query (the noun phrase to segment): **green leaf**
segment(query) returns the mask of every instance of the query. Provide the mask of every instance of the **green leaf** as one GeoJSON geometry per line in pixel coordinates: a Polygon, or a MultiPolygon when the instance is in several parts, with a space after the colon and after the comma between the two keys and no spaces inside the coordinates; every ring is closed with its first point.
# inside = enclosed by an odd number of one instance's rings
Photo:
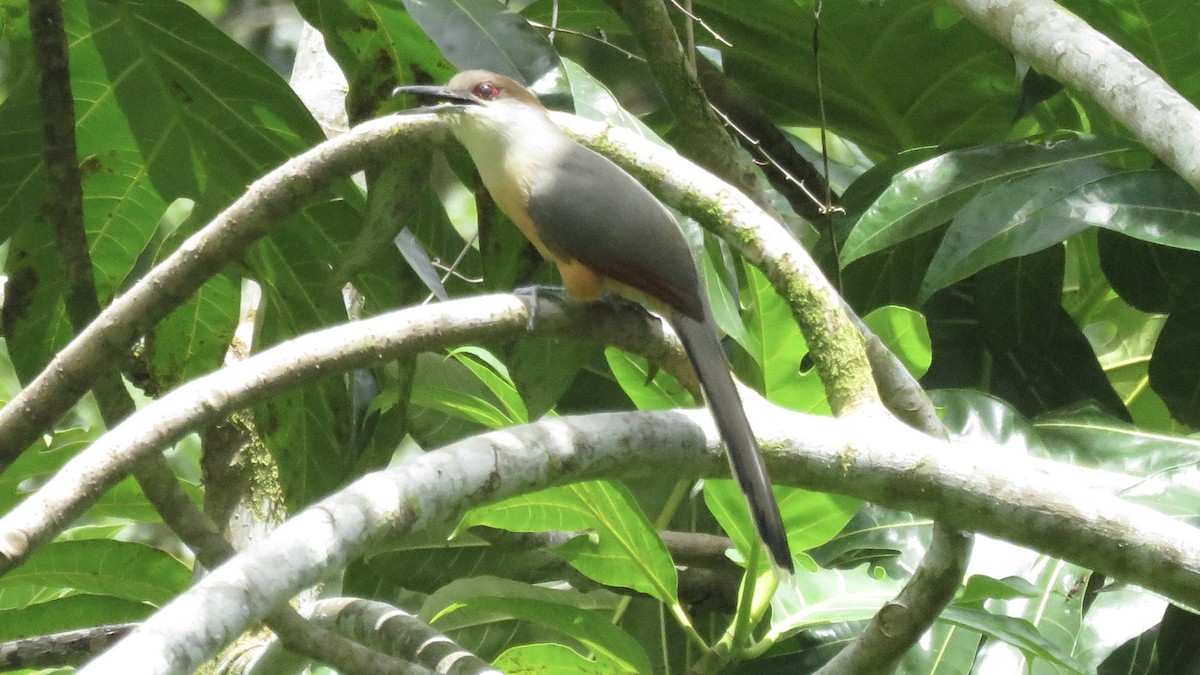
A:
{"type": "Polygon", "coordinates": [[[861,216],[842,248],[841,261],[843,266],[863,256],[886,248],[933,229],[954,218],[972,199],[998,185],[1028,176],[1035,182],[1043,170],[1080,163],[1089,166],[1100,166],[1101,161],[1114,161],[1139,152],[1134,144],[1118,139],[1091,137],[1074,137],[1063,140],[1036,143],[1028,142],[981,146],[948,152],[898,173],[890,185],[861,216]]]}
{"type": "Polygon", "coordinates": [[[93,595],[77,595],[31,605],[18,610],[0,611],[0,640],[6,640],[43,635],[106,624],[130,622],[143,620],[151,614],[154,608],[150,605],[114,597],[93,595]]]}
{"type": "Polygon", "coordinates": [[[502,672],[523,673],[537,673],[541,675],[602,675],[617,672],[610,664],[602,664],[596,663],[568,647],[560,644],[533,644],[519,646],[508,649],[493,661],[493,665],[502,672]]]}
{"type": "Polygon", "coordinates": [[[607,87],[578,64],[563,57],[562,65],[567,75],[576,115],[584,118],[607,123],[631,131],[646,140],[661,147],[670,147],[665,142],[637,117],[623,108],[619,101],[607,87]]]}
{"type": "MultiPolygon", "coordinates": [[[[791,550],[804,568],[815,569],[817,564],[804,552],[826,543],[836,536],[851,519],[863,503],[859,500],[831,494],[812,492],[797,488],[773,487],[791,550]]],[[[750,519],[744,496],[734,480],[704,480],[704,499],[707,507],[733,541],[743,559],[748,560],[751,546],[758,546],[758,535],[750,519]]]]}
{"type": "Polygon", "coordinates": [[[725,73],[746,91],[779,125],[820,127],[822,118],[817,103],[822,100],[830,130],[880,155],[922,145],[957,145],[999,138],[1014,118],[1019,100],[1019,85],[1009,53],[969,22],[938,20],[940,4],[931,0],[842,4],[821,14],[820,57],[822,90],[818,90],[812,47],[814,28],[813,0],[762,0],[750,12],[740,0],[701,0],[693,9],[735,48],[720,46],[703,31],[696,31],[697,42],[720,49],[725,73]]]}
{"type": "Polygon", "coordinates": [[[922,286],[921,298],[986,266],[1005,259],[1041,250],[1087,227],[1105,227],[1140,239],[1200,251],[1200,195],[1173,173],[1164,171],[1130,171],[1115,173],[1096,164],[1078,163],[1049,169],[1032,176],[1007,183],[975,198],[955,219],[932,263],[922,286]]]}
{"type": "Polygon", "coordinates": [[[1097,245],[1100,265],[1104,276],[1121,297],[1133,307],[1146,313],[1167,313],[1179,301],[1187,299],[1186,294],[1195,284],[1200,283],[1200,252],[1170,247],[1133,238],[1114,231],[1100,230],[1097,234],[1097,245]]]}
{"type": "Polygon", "coordinates": [[[762,367],[764,396],[774,403],[805,412],[828,412],[823,386],[814,372],[801,373],[801,361],[808,352],[807,344],[796,323],[789,306],[782,300],[757,268],[746,265],[746,291],[751,300],[751,312],[747,322],[752,358],[762,367]]]}
{"type": "Polygon", "coordinates": [[[614,347],[606,347],[604,353],[610,369],[623,390],[640,410],[650,410],[669,409],[694,405],[692,398],[672,376],[656,368],[652,375],[648,361],[642,357],[633,355],[614,347]]]}
{"type": "Polygon", "coordinates": [[[1200,346],[1200,301],[1194,288],[1190,295],[1190,301],[1175,309],[1167,318],[1158,337],[1149,366],[1150,384],[1163,400],[1174,418],[1194,428],[1200,425],[1200,364],[1195,357],[1200,346]]]}
{"type": "Polygon", "coordinates": [[[1045,660],[1070,672],[1082,675],[1088,671],[1071,656],[1069,644],[1065,651],[1061,645],[1048,640],[1027,620],[993,614],[984,610],[976,610],[952,605],[944,610],[939,620],[978,632],[1016,647],[1028,655],[1045,660]]]}
{"type": "Polygon", "coordinates": [[[153,379],[160,391],[164,392],[184,382],[216,369],[222,363],[237,324],[241,293],[239,280],[224,273],[211,278],[190,298],[156,325],[146,338],[145,347],[153,379]]]}
{"type": "Polygon", "coordinates": [[[525,403],[530,419],[536,419],[552,409],[576,379],[576,377],[597,351],[596,346],[576,341],[548,340],[526,337],[513,346],[508,358],[515,383],[525,403]]]}
{"type": "Polygon", "coordinates": [[[1085,219],[1071,216],[1068,204],[1074,194],[1082,194],[1092,184],[1109,175],[1109,170],[1100,164],[1076,162],[1040,171],[1036,174],[1008,182],[978,195],[955,217],[930,265],[917,299],[922,303],[935,292],[998,262],[1038,252],[1064,240],[1089,226],[1085,219]]]}
{"type": "Polygon", "coordinates": [[[837,623],[870,619],[882,606],[894,598],[901,588],[901,582],[873,576],[868,572],[868,565],[851,570],[834,570],[798,571],[790,585],[781,585],[772,599],[771,633],[787,636],[809,628],[837,623]]]}
{"type": "Polygon", "coordinates": [[[0,579],[0,589],[27,584],[98,595],[107,595],[161,606],[189,585],[192,571],[173,557],[159,550],[140,544],[102,539],[85,540],[55,542],[34,553],[26,562],[0,579]]]}
{"type": "Polygon", "coordinates": [[[503,410],[489,401],[456,389],[426,385],[413,388],[410,400],[411,404],[469,421],[490,429],[499,429],[512,426],[513,422],[503,410]]]}
{"type": "Polygon", "coordinates": [[[460,625],[457,615],[461,613],[466,621],[475,622],[475,618],[468,618],[471,610],[492,616],[493,620],[507,618],[536,624],[578,642],[587,648],[598,662],[622,672],[645,673],[651,670],[645,654],[635,640],[615,626],[607,618],[580,606],[578,594],[550,590],[490,577],[456,581],[430,596],[418,615],[442,630],[452,630],[460,625]]]}
{"type": "Polygon", "coordinates": [[[976,307],[980,326],[991,349],[997,352],[1013,349],[1036,351],[1048,349],[1055,334],[1045,328],[1054,324],[1061,310],[1065,257],[1064,247],[1058,246],[1035,253],[1001,261],[980,271],[975,279],[976,307]]]}
{"type": "Polygon", "coordinates": [[[525,532],[568,531],[586,531],[588,535],[572,539],[555,550],[579,571],[600,583],[630,588],[651,595],[668,604],[677,604],[677,579],[674,565],[664,545],[628,490],[622,484],[605,481],[589,481],[545,490],[505,500],[470,511],[462,522],[461,528],[481,525],[525,532]]]}
{"type": "Polygon", "coordinates": [[[1010,577],[1003,579],[997,579],[983,575],[976,574],[967,579],[965,586],[954,602],[960,606],[982,609],[986,600],[997,599],[1009,600],[1013,599],[1034,598],[1040,595],[1040,590],[1021,577],[1010,577]]]}
{"type": "Polygon", "coordinates": [[[484,68],[532,85],[552,70],[560,69],[557,54],[549,42],[522,18],[503,5],[492,0],[403,0],[408,12],[452,64],[460,70],[484,68]]]}
{"type": "Polygon", "coordinates": [[[864,317],[863,321],[871,330],[900,360],[914,377],[919,378],[928,370],[932,356],[932,348],[925,318],[920,313],[904,307],[886,306],[874,310],[864,317]]]}
{"type": "Polygon", "coordinates": [[[471,371],[487,388],[495,398],[499,400],[511,425],[528,423],[529,415],[506,366],[492,354],[483,348],[471,346],[464,346],[450,351],[449,355],[471,371]]]}
{"type": "Polygon", "coordinates": [[[1092,185],[1079,198],[1063,205],[1066,209],[1084,207],[1084,219],[1092,225],[1109,229],[1143,241],[1200,252],[1200,194],[1174,172],[1166,169],[1149,170],[1115,173],[1092,185]]]}
{"type": "Polygon", "coordinates": [[[866,561],[878,567],[893,578],[903,578],[918,564],[925,554],[932,520],[905,512],[888,509],[868,503],[862,506],[838,535],[829,542],[809,552],[817,563],[826,568],[844,568],[857,567],[866,561]]]}

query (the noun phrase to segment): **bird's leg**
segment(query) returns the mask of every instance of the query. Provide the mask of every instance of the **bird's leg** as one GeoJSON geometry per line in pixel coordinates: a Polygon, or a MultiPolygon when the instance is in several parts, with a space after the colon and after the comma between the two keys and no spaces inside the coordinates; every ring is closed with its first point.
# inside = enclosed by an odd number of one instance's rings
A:
{"type": "Polygon", "coordinates": [[[547,294],[561,298],[567,298],[568,294],[563,286],[543,285],[529,285],[514,289],[514,294],[528,296],[530,299],[530,307],[526,325],[527,332],[533,332],[535,325],[539,295],[547,294]]]}

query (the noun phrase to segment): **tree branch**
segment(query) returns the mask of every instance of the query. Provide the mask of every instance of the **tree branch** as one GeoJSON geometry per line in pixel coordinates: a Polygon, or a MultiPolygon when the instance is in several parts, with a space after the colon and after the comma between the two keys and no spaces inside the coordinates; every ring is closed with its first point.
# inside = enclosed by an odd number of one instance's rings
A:
{"type": "MultiPolygon", "coordinates": [[[[376,601],[353,598],[328,598],[316,602],[307,609],[309,619],[348,638],[414,664],[414,670],[427,673],[455,672],[464,675],[501,675],[490,664],[464,649],[452,640],[415,616],[397,607],[376,601]]],[[[256,664],[250,675],[280,672],[256,664]]]]}
{"type": "Polygon", "coordinates": [[[1050,0],[951,0],[951,4],[998,41],[1042,72],[1077,92],[1090,96],[1125,126],[1160,159],[1198,190],[1200,186],[1200,111],[1133,55],[1074,15],[1050,0]]]}
{"type": "Polygon", "coordinates": [[[0,410],[0,471],[7,467],[12,461],[87,391],[102,373],[109,372],[139,335],[143,334],[231,261],[242,255],[247,247],[270,232],[270,228],[336,182],[371,165],[384,163],[413,143],[418,143],[441,130],[441,122],[430,115],[397,115],[364,123],[343,136],[324,142],[256,181],[239,199],[100,313],[99,317],[62,349],[41,373],[0,410]]]}
{"type": "Polygon", "coordinates": [[[630,132],[562,113],[550,113],[556,122],[578,141],[611,158],[645,184],[665,203],[674,206],[726,241],[761,270],[790,307],[804,335],[833,409],[837,413],[878,403],[878,395],[860,335],[844,309],[845,304],[808,253],[789,231],[736,189],[667,148],[646,143],[630,132]]]}
{"type": "Polygon", "coordinates": [[[129,623],[98,626],[52,634],[18,639],[0,643],[0,668],[6,671],[28,669],[51,668],[83,664],[129,633],[137,624],[129,623]]]}
{"type": "Polygon", "coordinates": [[[710,107],[698,80],[694,66],[679,39],[662,0],[606,0],[607,4],[618,14],[640,45],[650,70],[676,122],[675,142],[687,157],[738,188],[762,208],[770,209],[770,203],[757,181],[756,174],[740,153],[737,146],[714,111],[710,107]]]}
{"type": "MultiPolygon", "coordinates": [[[[407,309],[310,333],[276,346],[228,368],[186,383],[131,416],[73,459],[29,498],[0,518],[0,574],[6,573],[63,529],[124,475],[134,462],[177,441],[187,431],[209,424],[245,407],[307,381],[442,347],[489,339],[515,339],[527,334],[528,305],[513,295],[491,295],[407,309]]],[[[654,359],[685,383],[691,370],[684,354],[661,339],[662,323],[648,320],[644,312],[612,307],[609,303],[575,304],[542,299],[537,308],[537,335],[603,341],[654,359]]],[[[183,530],[185,540],[201,535],[183,530]]]]}
{"type": "MultiPolygon", "coordinates": [[[[719,437],[706,410],[600,414],[559,418],[476,436],[386,470],[370,474],[289,520],[262,542],[222,566],[164,608],[83,672],[104,672],[118,663],[129,673],[187,670],[262,617],[265,611],[341,567],[370,544],[456,519],[468,508],[528,491],[579,480],[671,473],[680,477],[724,475],[726,468],[719,437]]],[[[772,473],[784,483],[845,494],[938,519],[955,528],[974,529],[1140,584],[1186,605],[1200,605],[1200,531],[1160,513],[1084,485],[1090,473],[1044,460],[997,455],[983,448],[931,439],[882,414],[861,414],[850,422],[786,411],[759,403],[752,406],[751,419],[763,442],[772,473]]],[[[112,451],[123,452],[137,438],[117,432],[112,451]]],[[[230,394],[213,390],[205,397],[216,401],[230,394]]]]}
{"type": "MultiPolygon", "coordinates": [[[[74,102],[70,84],[67,44],[60,3],[55,0],[33,0],[30,15],[35,55],[39,71],[45,142],[44,151],[51,196],[42,211],[52,222],[56,248],[66,270],[65,308],[75,333],[82,333],[100,311],[83,217],[82,190],[75,138],[74,102]]],[[[235,553],[231,546],[184,492],[170,466],[160,453],[148,453],[131,467],[141,489],[166,523],[186,543],[206,566],[214,567],[235,553]]],[[[283,633],[283,640],[299,652],[352,673],[398,672],[390,659],[309,624],[288,608],[281,608],[267,618],[275,630],[283,633]]],[[[96,399],[106,426],[110,429],[136,409],[118,371],[110,370],[96,378],[96,399]]]]}

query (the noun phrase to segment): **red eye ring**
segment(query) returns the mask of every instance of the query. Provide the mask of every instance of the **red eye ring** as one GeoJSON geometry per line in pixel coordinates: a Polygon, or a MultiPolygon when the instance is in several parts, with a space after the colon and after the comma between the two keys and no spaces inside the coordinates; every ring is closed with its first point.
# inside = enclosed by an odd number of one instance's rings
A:
{"type": "Polygon", "coordinates": [[[495,99],[500,95],[502,89],[489,81],[485,81],[478,84],[473,88],[472,93],[481,100],[489,101],[495,99]]]}

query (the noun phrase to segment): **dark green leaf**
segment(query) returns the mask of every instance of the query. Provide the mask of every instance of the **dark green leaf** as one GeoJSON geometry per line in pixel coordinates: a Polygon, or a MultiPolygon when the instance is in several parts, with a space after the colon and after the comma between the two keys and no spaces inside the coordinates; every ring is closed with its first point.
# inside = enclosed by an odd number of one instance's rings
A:
{"type": "MultiPolygon", "coordinates": [[[[891,184],[862,215],[842,248],[841,259],[843,265],[870,253],[879,251],[950,221],[975,197],[1001,184],[1057,167],[1069,167],[1075,164],[1096,167],[1136,152],[1136,146],[1128,142],[1109,138],[1071,137],[1066,139],[1035,143],[1027,142],[981,146],[948,152],[897,174],[891,184]]],[[[1006,219],[1030,196],[1031,187],[1027,185],[1010,199],[1016,204],[991,207],[1006,219]]],[[[1002,224],[987,220],[989,227],[998,228],[1002,224]]],[[[986,220],[987,212],[974,216],[978,220],[986,220]]],[[[984,201],[983,206],[995,203],[984,201]]]]}
{"type": "Polygon", "coordinates": [[[1078,212],[1070,209],[1079,205],[1071,200],[1074,195],[1085,192],[1088,186],[1109,175],[1109,170],[1100,164],[1089,162],[1073,162],[1005,183],[978,195],[961,210],[948,229],[922,283],[919,301],[923,301],[936,291],[1001,261],[1038,252],[1064,240],[1090,225],[1085,218],[1070,216],[1078,212]]]}
{"type": "Polygon", "coordinates": [[[1200,627],[1200,615],[1174,605],[1169,605],[1164,615],[1155,644],[1155,651],[1158,657],[1160,673],[1192,673],[1200,671],[1200,645],[1195,638],[1200,627]]]}
{"type": "Polygon", "coordinates": [[[1168,317],[1162,328],[1149,365],[1150,383],[1166,404],[1174,418],[1193,427],[1200,426],[1200,361],[1195,357],[1200,351],[1200,300],[1194,287],[1188,296],[1191,300],[1176,308],[1168,317]]]}
{"type": "Polygon", "coordinates": [[[141,544],[103,539],[54,542],[34,554],[22,565],[0,579],[0,592],[11,585],[30,584],[88,594],[116,596],[123,599],[161,605],[188,586],[191,576],[189,568],[168,554],[141,544]]]}
{"type": "MultiPolygon", "coordinates": [[[[772,0],[757,3],[751,12],[739,0],[706,0],[695,3],[695,11],[736,48],[722,51],[726,74],[750,93],[775,122],[786,125],[819,126],[817,102],[822,93],[831,130],[874,151],[887,153],[922,145],[952,145],[1000,137],[1017,112],[1019,85],[1010,55],[968,21],[938,21],[939,3],[931,1],[827,4],[821,16],[821,61],[823,92],[817,91],[812,42],[814,22],[812,1],[772,0]]],[[[697,31],[697,40],[717,45],[704,31],[697,31]]]]}
{"type": "Polygon", "coordinates": [[[403,0],[408,12],[452,64],[460,70],[484,68],[532,85],[552,70],[560,69],[557,55],[547,40],[520,16],[494,0],[403,0]]]}
{"type": "Polygon", "coordinates": [[[1065,258],[1063,247],[1055,246],[1036,253],[1002,261],[979,272],[975,279],[977,289],[976,308],[980,325],[991,348],[998,352],[1010,349],[1024,349],[1035,351],[1048,348],[1054,332],[1045,329],[1057,319],[1061,304],[1065,258]]]}
{"type": "Polygon", "coordinates": [[[154,609],[151,605],[110,596],[88,595],[75,595],[32,605],[18,610],[0,611],[0,640],[6,640],[43,635],[106,624],[139,621],[149,616],[154,609]]]}
{"type": "MultiPolygon", "coordinates": [[[[431,596],[422,608],[420,616],[442,630],[452,630],[461,625],[458,614],[464,610],[482,611],[496,618],[506,617],[536,624],[578,641],[589,649],[595,658],[619,672],[649,673],[649,663],[639,644],[601,615],[588,609],[591,604],[580,602],[585,598],[576,593],[544,589],[495,578],[482,577],[454,582],[431,596]]],[[[464,616],[464,620],[475,621],[464,616]]]]}
{"type": "Polygon", "coordinates": [[[1121,297],[1133,307],[1144,312],[1167,313],[1175,303],[1185,298],[1184,292],[1200,281],[1200,253],[1147,242],[1107,230],[1101,230],[1098,234],[1099,259],[1104,275],[1121,297]]]}

